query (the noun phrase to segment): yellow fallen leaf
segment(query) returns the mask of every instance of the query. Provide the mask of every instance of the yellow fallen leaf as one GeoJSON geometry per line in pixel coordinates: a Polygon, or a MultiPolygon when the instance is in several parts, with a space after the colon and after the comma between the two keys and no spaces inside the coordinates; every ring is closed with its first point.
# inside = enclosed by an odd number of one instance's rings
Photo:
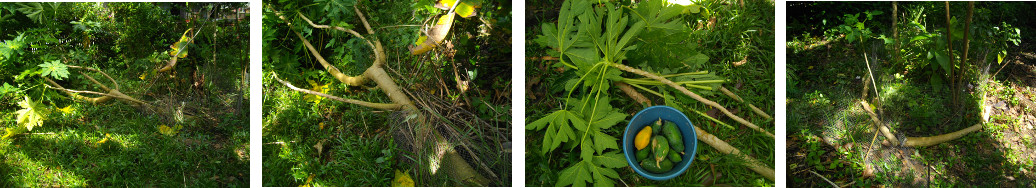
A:
{"type": "Polygon", "coordinates": [[[426,41],[428,37],[426,36],[420,36],[416,42],[415,41],[414,45],[419,45],[425,41],[426,41]]]}
{"type": "MultiPolygon", "coordinates": [[[[327,93],[330,89],[328,85],[329,84],[323,84],[315,83],[317,82],[311,80],[307,80],[312,87],[311,90],[322,93],[327,93]]],[[[318,96],[309,94],[311,95],[306,95],[304,98],[305,101],[312,102],[316,104],[319,104],[323,98],[323,97],[318,96]]]]}
{"type": "Polygon", "coordinates": [[[146,71],[145,73],[141,74],[138,78],[141,80],[145,80],[147,73],[146,71]]]}
{"type": "Polygon", "coordinates": [[[110,136],[110,135],[106,133],[104,138],[101,140],[96,142],[95,144],[102,144],[108,141],[110,136]]]}
{"type": "Polygon", "coordinates": [[[70,105],[68,106],[67,106],[63,108],[59,108],[58,110],[63,113],[66,114],[71,114],[73,113],[75,109],[70,107],[72,106],[70,105]]]}
{"type": "Polygon", "coordinates": [[[324,129],[324,124],[325,126],[324,122],[320,122],[322,123],[319,123],[319,126],[320,130],[324,129]]]}
{"type": "Polygon", "coordinates": [[[178,133],[178,131],[183,127],[179,125],[178,125],[174,127],[170,127],[165,125],[160,125],[158,128],[160,133],[168,136],[172,136],[178,133]]]}
{"type": "Polygon", "coordinates": [[[395,178],[392,182],[392,186],[395,187],[411,187],[415,186],[415,183],[413,179],[411,179],[408,173],[404,173],[399,171],[400,170],[395,170],[395,178]]]}

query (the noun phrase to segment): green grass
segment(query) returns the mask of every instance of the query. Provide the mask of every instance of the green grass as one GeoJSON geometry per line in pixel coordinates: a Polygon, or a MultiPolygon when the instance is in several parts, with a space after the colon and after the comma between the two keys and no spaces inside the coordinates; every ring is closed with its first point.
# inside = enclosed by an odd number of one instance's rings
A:
{"type": "Polygon", "coordinates": [[[26,135],[18,136],[11,140],[0,141],[0,153],[3,159],[0,164],[0,187],[48,187],[52,186],[95,187],[121,186],[132,187],[168,187],[172,186],[209,187],[217,186],[244,187],[248,186],[248,135],[247,122],[244,114],[223,116],[220,124],[201,124],[185,126],[178,134],[171,136],[160,134],[157,127],[160,121],[124,105],[92,106],[73,104],[75,114],[52,114],[52,119],[45,122],[43,127],[37,128],[26,135]]]}

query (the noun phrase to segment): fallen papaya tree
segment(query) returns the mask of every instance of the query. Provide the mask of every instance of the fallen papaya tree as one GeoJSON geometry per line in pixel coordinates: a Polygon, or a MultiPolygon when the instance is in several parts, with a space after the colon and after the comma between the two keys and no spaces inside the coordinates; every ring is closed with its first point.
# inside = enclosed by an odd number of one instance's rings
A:
{"type": "Polygon", "coordinates": [[[893,135],[884,123],[882,123],[870,107],[870,104],[865,101],[861,101],[860,103],[871,119],[884,136],[894,145],[900,145],[908,147],[923,147],[935,145],[957,139],[973,132],[980,130],[982,127],[981,123],[950,133],[928,137],[906,137],[904,142],[900,143],[898,139],[893,135]]]}
{"type": "MultiPolygon", "coordinates": [[[[429,157],[433,161],[439,161],[430,168],[422,168],[429,174],[437,176],[447,174],[447,178],[454,179],[469,185],[486,186],[495,181],[500,181],[496,174],[482,163],[473,164],[466,160],[459,148],[467,148],[469,142],[460,140],[460,144],[448,141],[447,137],[455,133],[444,132],[433,125],[435,119],[427,116],[423,108],[419,107],[385,70],[387,53],[382,44],[376,37],[376,33],[360,9],[355,6],[351,7],[367,33],[365,36],[354,30],[338,26],[317,24],[301,13],[296,14],[297,18],[304,21],[305,25],[297,25],[283,12],[268,4],[264,4],[265,8],[273,12],[274,16],[290,28],[305,27],[335,31],[344,32],[363,41],[372,49],[373,63],[360,74],[353,76],[344,73],[326,60],[319,50],[301,33],[293,29],[289,29],[297,38],[318,63],[337,81],[348,86],[360,86],[372,81],[382,90],[392,103],[381,103],[364,101],[339,97],[317,91],[297,87],[279,77],[277,73],[271,73],[273,79],[292,90],[328,98],[337,101],[375,109],[402,112],[409,122],[416,122],[415,135],[422,138],[414,139],[412,145],[419,147],[430,147],[431,153],[420,153],[421,157],[429,157]]],[[[439,39],[428,39],[435,43],[439,39]]]]}

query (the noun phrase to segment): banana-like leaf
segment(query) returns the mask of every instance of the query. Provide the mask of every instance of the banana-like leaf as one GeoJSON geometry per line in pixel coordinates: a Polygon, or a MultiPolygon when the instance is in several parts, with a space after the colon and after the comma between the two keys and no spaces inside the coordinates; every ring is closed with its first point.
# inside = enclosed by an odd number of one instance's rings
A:
{"type": "MultiPolygon", "coordinates": [[[[480,6],[480,3],[462,2],[455,8],[456,14],[464,18],[469,18],[477,15],[476,9],[480,6]]],[[[457,0],[440,0],[434,7],[449,11],[451,7],[453,7],[457,0]]]]}
{"type": "Polygon", "coordinates": [[[422,54],[432,49],[442,42],[445,38],[449,31],[452,26],[454,14],[448,14],[440,17],[438,22],[428,31],[428,35],[426,40],[422,43],[416,46],[410,47],[411,55],[415,55],[422,54]]]}
{"type": "Polygon", "coordinates": [[[194,28],[191,28],[184,32],[184,33],[180,40],[169,47],[172,49],[169,53],[172,56],[179,58],[184,58],[188,55],[187,48],[190,43],[193,43],[193,37],[189,35],[193,29],[194,28]]]}

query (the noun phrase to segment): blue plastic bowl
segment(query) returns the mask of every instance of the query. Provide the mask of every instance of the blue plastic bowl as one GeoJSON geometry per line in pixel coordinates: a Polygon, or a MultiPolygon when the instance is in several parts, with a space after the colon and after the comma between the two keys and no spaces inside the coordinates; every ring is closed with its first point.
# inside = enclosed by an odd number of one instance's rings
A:
{"type": "Polygon", "coordinates": [[[693,125],[685,115],[679,111],[671,107],[661,105],[649,107],[637,113],[629,123],[623,134],[623,143],[622,147],[624,155],[632,169],[642,176],[652,180],[661,181],[673,178],[682,174],[688,169],[696,154],[697,142],[696,132],[693,127],[693,125]],[[659,118],[666,121],[674,122],[678,127],[683,137],[685,148],[685,153],[681,162],[674,164],[673,169],[665,173],[655,173],[649,172],[643,169],[636,160],[636,148],[634,145],[635,136],[640,130],[649,125],[653,125],[659,118]]]}

